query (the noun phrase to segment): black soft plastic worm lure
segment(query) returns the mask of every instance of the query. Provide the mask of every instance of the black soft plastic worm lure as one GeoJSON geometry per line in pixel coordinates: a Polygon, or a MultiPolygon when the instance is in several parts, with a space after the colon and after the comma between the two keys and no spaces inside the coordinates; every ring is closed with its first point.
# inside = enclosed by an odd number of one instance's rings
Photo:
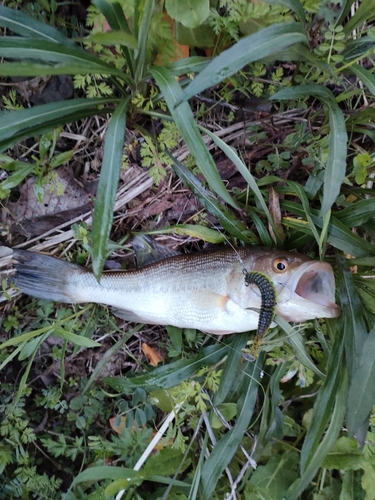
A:
{"type": "Polygon", "coordinates": [[[259,344],[268,330],[272,322],[275,313],[276,305],[276,291],[273,283],[267,275],[257,272],[244,272],[245,276],[245,285],[255,284],[259,289],[261,296],[261,306],[256,337],[257,344],[259,344]]]}

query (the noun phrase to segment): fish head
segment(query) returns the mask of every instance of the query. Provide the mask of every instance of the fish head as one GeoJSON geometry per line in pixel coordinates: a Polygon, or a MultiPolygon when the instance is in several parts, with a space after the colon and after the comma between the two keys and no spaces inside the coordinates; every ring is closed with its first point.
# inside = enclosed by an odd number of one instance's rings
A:
{"type": "MultiPolygon", "coordinates": [[[[253,254],[249,253],[243,260],[243,264],[248,272],[253,271],[262,273],[269,277],[275,286],[277,298],[276,312],[286,320],[298,322],[318,318],[333,318],[340,315],[341,309],[335,302],[335,282],[332,268],[329,263],[313,260],[301,254],[271,249],[257,249],[253,254]]],[[[249,308],[261,308],[261,298],[260,293],[256,285],[246,286],[242,269],[242,281],[238,268],[231,277],[235,276],[236,286],[231,286],[231,291],[236,295],[236,299],[241,302],[242,307],[249,308]]]]}

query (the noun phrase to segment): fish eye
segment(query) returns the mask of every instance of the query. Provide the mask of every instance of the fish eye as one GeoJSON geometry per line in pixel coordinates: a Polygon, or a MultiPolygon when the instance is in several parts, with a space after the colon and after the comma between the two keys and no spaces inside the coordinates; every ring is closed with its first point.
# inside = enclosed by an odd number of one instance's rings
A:
{"type": "Polygon", "coordinates": [[[273,267],[274,271],[281,273],[285,272],[288,268],[289,264],[288,260],[284,258],[277,258],[273,263],[273,267]]]}

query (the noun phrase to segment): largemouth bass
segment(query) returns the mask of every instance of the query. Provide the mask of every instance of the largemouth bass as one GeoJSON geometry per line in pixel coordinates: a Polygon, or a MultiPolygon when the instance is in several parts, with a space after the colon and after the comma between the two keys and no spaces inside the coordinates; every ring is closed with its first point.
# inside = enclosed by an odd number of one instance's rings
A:
{"type": "Polygon", "coordinates": [[[196,329],[217,335],[242,332],[257,329],[261,304],[261,295],[257,287],[246,282],[243,271],[264,273],[273,282],[277,295],[276,313],[289,321],[303,321],[316,318],[332,318],[340,315],[340,308],[335,303],[335,285],[333,271],[328,263],[315,261],[301,254],[257,247],[232,249],[221,249],[183,255],[170,255],[166,259],[158,253],[152,257],[152,263],[144,260],[145,266],[134,270],[104,272],[99,283],[90,270],[48,255],[14,249],[15,267],[17,271],[14,282],[23,292],[35,297],[69,303],[93,302],[113,306],[115,314],[129,321],[196,329]]]}

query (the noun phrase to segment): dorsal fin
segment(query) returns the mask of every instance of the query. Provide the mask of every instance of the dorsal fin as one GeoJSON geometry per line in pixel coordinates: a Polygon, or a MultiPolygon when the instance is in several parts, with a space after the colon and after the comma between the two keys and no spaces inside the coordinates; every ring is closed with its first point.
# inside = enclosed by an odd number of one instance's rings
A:
{"type": "Polygon", "coordinates": [[[148,264],[151,264],[169,257],[180,255],[180,253],[165,246],[159,243],[147,235],[139,234],[133,239],[132,244],[134,250],[136,255],[137,267],[140,268],[148,264]]]}

